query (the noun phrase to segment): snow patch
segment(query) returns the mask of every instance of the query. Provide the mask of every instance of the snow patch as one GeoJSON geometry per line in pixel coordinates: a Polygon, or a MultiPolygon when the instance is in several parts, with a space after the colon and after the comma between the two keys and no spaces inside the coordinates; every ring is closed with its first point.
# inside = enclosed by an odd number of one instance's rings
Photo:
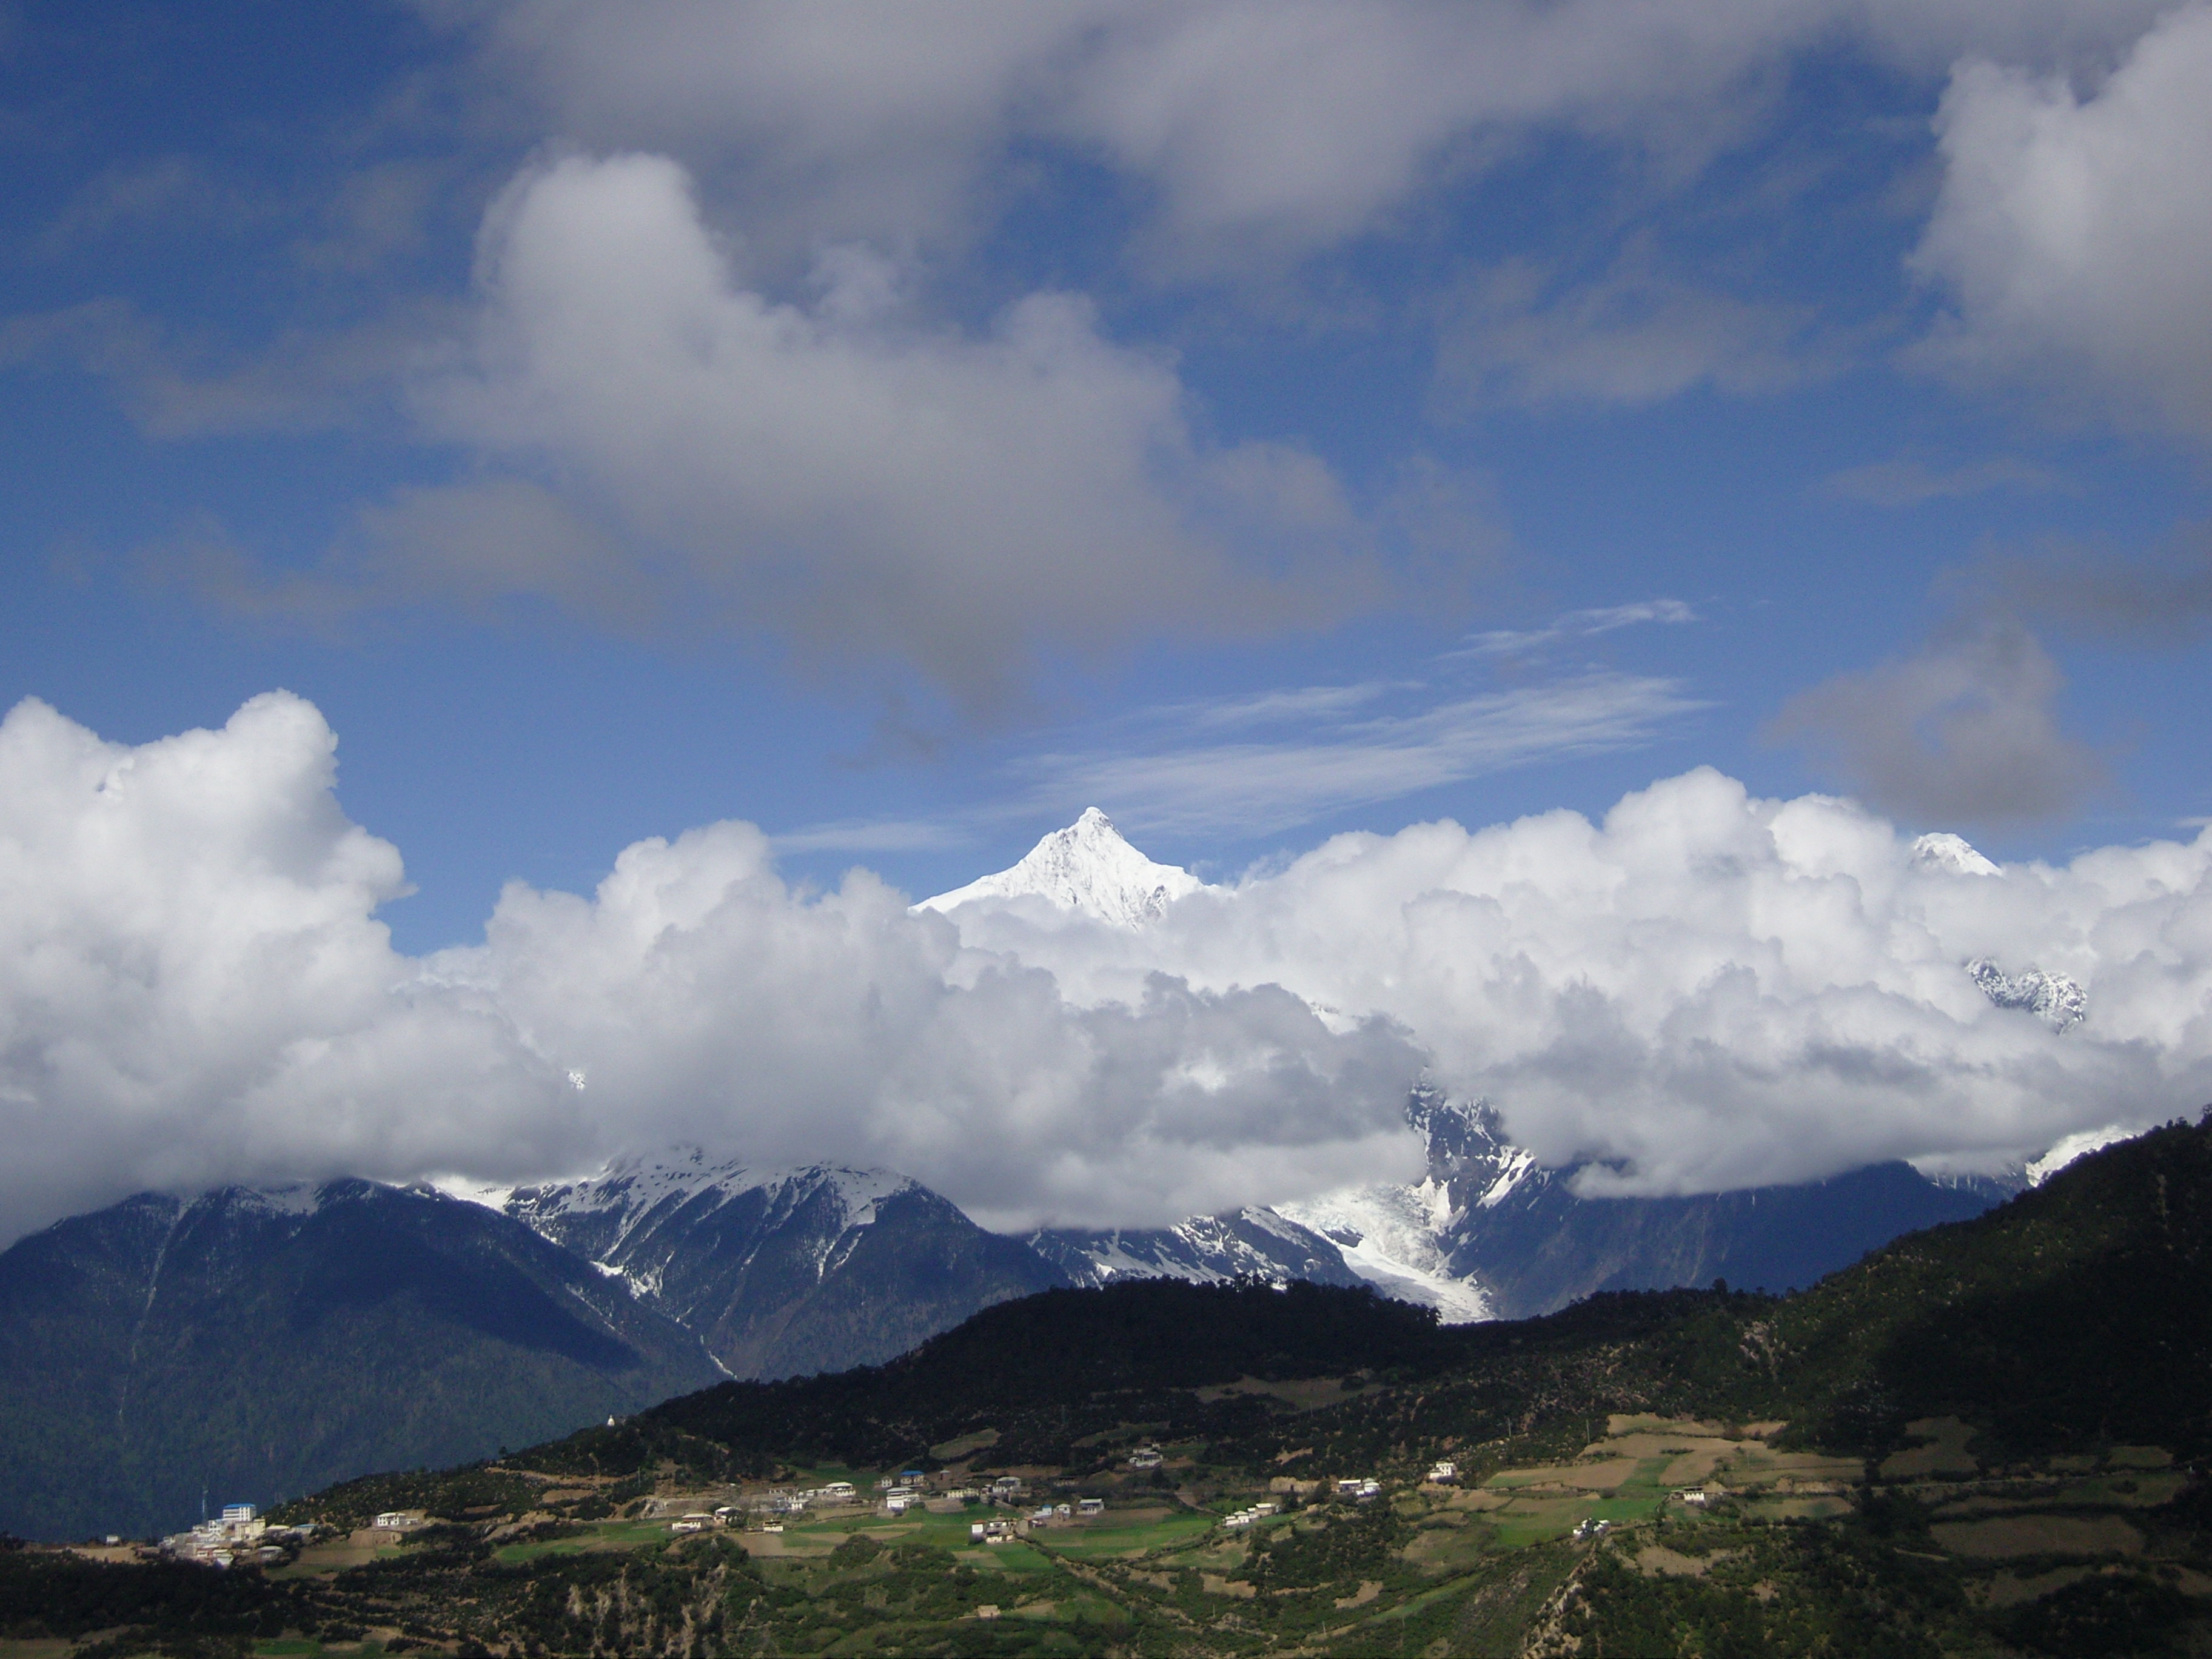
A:
{"type": "Polygon", "coordinates": [[[1508,1153],[1498,1173],[1477,1202],[1480,1207],[1494,1208],[1512,1193],[1538,1166],[1534,1154],[1518,1147],[1504,1149],[1508,1153]]]}
{"type": "Polygon", "coordinates": [[[516,1188],[514,1184],[486,1183],[465,1176],[449,1175],[434,1175],[424,1177],[421,1183],[447,1197],[506,1213],[507,1203],[516,1188]]]}
{"type": "Polygon", "coordinates": [[[2073,1162],[2110,1146],[2134,1138],[2140,1130],[2118,1125],[2108,1125],[2100,1128],[2079,1132],[2062,1139],[2045,1154],[2025,1167],[2029,1185],[2039,1186],[2073,1162]]]}
{"type": "Polygon", "coordinates": [[[1343,1190],[1315,1200],[1277,1206],[1285,1218],[1330,1238],[1352,1271],[1398,1299],[1435,1307],[1446,1323],[1477,1322],[1494,1316],[1488,1297],[1479,1285],[1451,1273],[1439,1243],[1435,1195],[1424,1187],[1382,1185],[1343,1190]]]}

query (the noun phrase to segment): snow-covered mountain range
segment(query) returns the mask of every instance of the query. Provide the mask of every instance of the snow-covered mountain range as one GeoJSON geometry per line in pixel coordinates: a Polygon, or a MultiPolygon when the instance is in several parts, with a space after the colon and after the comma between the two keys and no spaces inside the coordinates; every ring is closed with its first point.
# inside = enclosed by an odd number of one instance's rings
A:
{"type": "Polygon", "coordinates": [[[1157,919],[1170,903],[1200,890],[1204,884],[1183,868],[1155,863],[1122,838],[1103,811],[1091,806],[1071,826],[1048,834],[1013,866],[923,901],[916,908],[944,912],[978,901],[1040,897],[1058,907],[1122,927],[1139,927],[1157,919]]]}
{"type": "Polygon", "coordinates": [[[504,1212],[587,1260],[693,1332],[727,1375],[769,1378],[884,1361],[993,1304],[1067,1282],[1022,1242],[984,1231],[945,1198],[897,1173],[823,1165],[793,1170],[761,1170],[687,1151],[657,1160],[625,1162],[590,1180],[518,1189],[505,1200],[504,1212]]]}

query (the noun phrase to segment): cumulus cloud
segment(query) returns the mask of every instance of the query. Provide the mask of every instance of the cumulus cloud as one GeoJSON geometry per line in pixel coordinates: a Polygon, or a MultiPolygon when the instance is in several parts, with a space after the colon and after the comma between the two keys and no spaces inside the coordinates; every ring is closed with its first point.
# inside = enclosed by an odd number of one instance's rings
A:
{"type": "Polygon", "coordinates": [[[1837,677],[1794,696],[1771,724],[1771,736],[1802,742],[1867,800],[1919,822],[2007,823],[2050,818],[2070,810],[2105,781],[2106,769],[2096,750],[2060,729],[2056,708],[2063,677],[2039,641],[2016,623],[2001,618],[1980,623],[1933,641],[1914,656],[1837,677]]]}
{"type": "Polygon", "coordinates": [[[404,890],[398,851],[347,821],[333,799],[334,738],[310,704],[277,693],[249,702],[228,725],[134,748],[108,744],[33,701],[0,721],[0,1121],[11,1155],[0,1173],[0,1234],[15,1232],[137,1188],[357,1175],[403,1179],[436,1170],[506,1181],[588,1170],[610,1154],[693,1141],[767,1160],[884,1163],[925,1180],[989,1220],[1163,1220],[1417,1162],[1401,1118],[1403,1088],[1419,1056],[1387,1020],[1329,1021],[1278,988],[1200,989],[1155,975],[1119,1003],[1070,1004],[1046,970],[964,951],[951,927],[863,873],[817,898],[784,885],[757,830],[730,823],[629,848],[592,897],[509,887],[478,946],[414,960],[393,952],[374,907],[404,890]]]}
{"type": "Polygon", "coordinates": [[[1284,870],[1182,900],[1146,935],[1014,907],[969,906],[959,917],[969,943],[1044,965],[1076,996],[1117,997],[1145,974],[1170,970],[1194,987],[1274,981],[1344,1017],[1386,1012],[1423,1044],[1438,1082],[1499,1105],[1513,1133],[1548,1161],[1614,1160],[1593,1190],[1665,1192],[1804,1179],[1890,1157],[1988,1170],[2094,1124],[2154,1121],[2212,1097],[2212,841],[2092,851],[2064,866],[2014,866],[1990,876],[1915,858],[1911,837],[1851,801],[1820,796],[1768,801],[1704,769],[1626,797],[1598,823],[1564,811],[1474,831],[1448,822],[1334,839],[1284,870]],[[1984,957],[2017,975],[2033,967],[2075,978],[2087,991],[2087,1019],[2060,1034],[2027,1012],[1994,1006],[1965,970],[1984,957]]]}
{"type": "Polygon", "coordinates": [[[1708,769],[1627,796],[1599,823],[1562,811],[1473,832],[1447,822],[1333,840],[1283,870],[1192,896],[1144,931],[1014,905],[926,914],[865,872],[817,896],[786,885],[759,831],[731,822],[629,847],[589,896],[511,885],[477,945],[415,959],[395,953],[374,911],[404,883],[397,851],[348,821],[332,797],[333,738],[311,705],[275,693],[248,702],[227,726],[133,747],[108,744],[33,701],[0,721],[0,1212],[6,1234],[143,1187],[440,1171],[496,1182],[587,1170],[607,1156],[692,1141],[768,1163],[831,1159],[903,1169],[992,1223],[1141,1224],[1412,1172],[1404,1091],[1419,1073],[1498,1103],[1514,1132],[1547,1159],[1606,1159],[1609,1189],[1668,1192],[1811,1177],[1890,1156],[1985,1168],[2094,1126],[2154,1119],[2212,1098],[2212,836],[1988,872],[1968,859],[1923,860],[1891,824],[1842,799],[1760,800],[1708,769]],[[1984,996],[1966,964],[1985,960],[2005,975],[2063,975],[2084,988],[2088,1016],[2064,1030],[1984,996]]]}
{"type": "Polygon", "coordinates": [[[1936,360],[1971,376],[2027,376],[2065,407],[2108,407],[2203,437],[2212,431],[2212,343],[2202,322],[2212,302],[2212,199],[2198,183],[2212,161],[2212,5],[2179,6],[2136,43],[2124,61],[2085,97],[2067,79],[1975,58],[1956,70],[1936,122],[1947,174],[1933,217],[1914,259],[1918,270],[1954,294],[1957,313],[1931,345],[1936,360]]]}
{"type": "MultiPolygon", "coordinates": [[[[612,527],[619,565],[593,576],[591,534],[568,535],[538,591],[562,602],[623,584],[693,623],[787,632],[847,656],[902,658],[970,703],[1000,696],[1041,635],[1079,648],[1112,644],[1138,627],[1248,632],[1338,613],[1380,591],[1334,477],[1304,452],[1256,443],[1211,447],[1192,434],[1183,389],[1170,362],[1109,342],[1079,296],[1040,292],[1017,301],[981,337],[919,324],[902,307],[896,269],[856,248],[825,255],[811,306],[777,302],[742,285],[731,247],[708,233],[682,169],[662,157],[564,158],[525,173],[491,212],[482,243],[483,325],[466,364],[422,380],[418,402],[436,430],[520,468],[541,468],[584,519],[612,527]]],[[[445,570],[463,589],[530,590],[538,567],[509,550],[527,536],[491,534],[477,556],[450,535],[417,571],[445,570]]],[[[480,526],[496,502],[477,490],[468,512],[480,526]]]]}
{"type": "Polygon", "coordinates": [[[576,1124],[556,1072],[477,1000],[423,994],[372,912],[405,890],[398,853],[346,820],[333,800],[334,739],[313,707],[282,693],[255,698],[218,732],[198,731],[135,748],[105,743],[35,700],[17,705],[0,727],[0,1113],[9,1154],[0,1176],[0,1216],[8,1232],[142,1185],[172,1186],[359,1168],[372,1175],[408,1172],[426,1155],[446,1151],[468,1164],[492,1157],[551,1158],[576,1141],[576,1124]]]}

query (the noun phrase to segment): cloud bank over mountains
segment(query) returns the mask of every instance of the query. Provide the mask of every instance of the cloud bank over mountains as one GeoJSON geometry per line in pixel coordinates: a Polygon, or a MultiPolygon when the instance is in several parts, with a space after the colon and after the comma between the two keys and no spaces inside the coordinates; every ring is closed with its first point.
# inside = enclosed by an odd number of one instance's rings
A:
{"type": "Polygon", "coordinates": [[[327,1176],[545,1177],[685,1139],[757,1159],[885,1164],[923,1179],[988,1223],[1136,1224],[1412,1174],[1419,1155],[1401,1114],[1416,1073],[1496,1102],[1516,1138],[1546,1157],[1613,1159],[1608,1189],[1665,1192],[1810,1177],[1889,1156],[1988,1166],[2089,1127],[2191,1109],[2212,1095],[2212,835],[1985,873],[1964,856],[1917,856],[1911,839],[1849,801],[1759,799],[1707,769],[1627,796],[1599,823],[1562,811],[1474,831],[1447,822],[1332,840],[1284,870],[1184,897],[1147,928],[1113,927],[1029,902],[931,915],[864,872],[818,895],[781,881],[759,831],[730,822],[629,847],[591,897],[510,884],[477,945],[413,958],[394,951],[374,909],[404,890],[398,852],[348,820],[334,798],[335,738],[311,704],[277,692],[249,702],[222,730],[117,746],[32,701],[0,722],[0,1123],[14,1153],[0,1176],[0,1232],[14,1233],[139,1188],[327,1176]],[[2036,969],[2082,986],[2088,1017],[2064,1030],[1986,997],[1965,969],[1978,960],[2015,979],[2036,969]]]}

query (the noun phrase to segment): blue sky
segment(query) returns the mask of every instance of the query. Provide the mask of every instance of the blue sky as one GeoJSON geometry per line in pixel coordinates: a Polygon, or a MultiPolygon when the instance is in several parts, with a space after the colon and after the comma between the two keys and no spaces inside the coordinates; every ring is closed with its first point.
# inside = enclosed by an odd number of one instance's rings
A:
{"type": "Polygon", "coordinates": [[[2212,4],[2204,0],[944,0],[914,5],[699,0],[0,4],[0,1237],[140,1190],[333,1176],[543,1180],[686,1142],[770,1163],[835,1158],[909,1172],[994,1225],[1146,1224],[1410,1173],[1409,1082],[1486,1098],[1546,1160],[1592,1160],[1620,1190],[1684,1192],[1813,1177],[1887,1157],[1984,1170],[2212,1096],[2212,786],[2204,681],[2212,613],[2212,4]],[[1223,884],[1134,933],[1010,904],[915,915],[907,901],[968,883],[1096,804],[1148,853],[1223,884]],[[2087,1016],[2061,1029],[1978,989],[1969,963],[2072,980],[2087,1016]]]}
{"type": "Polygon", "coordinates": [[[401,848],[417,891],[382,912],[410,951],[476,938],[504,878],[585,891],[629,841],[736,817],[777,836],[786,871],[826,884],[858,861],[919,895],[1000,866],[1096,798],[1154,855],[1223,875],[1350,830],[1606,805],[1649,781],[1709,763],[1769,795],[1830,787],[2015,857],[2156,836],[2210,812],[2202,635],[2185,600],[2122,621],[2095,586],[2203,565],[2205,210],[2112,207],[2184,187],[2206,129],[2160,91],[2205,71],[2203,8],[1655,3],[1623,27],[1600,7],[1144,8],[943,9],[909,33],[831,7],[805,26],[746,5],[647,4],[629,22],[559,3],[17,6],[0,14],[6,391],[4,684],[120,742],[219,724],[250,695],[282,685],[313,702],[337,732],[345,810],[401,848]],[[552,361],[611,306],[707,328],[733,298],[813,330],[790,362],[731,343],[692,380],[602,391],[635,356],[552,361]],[[1039,295],[1057,308],[1042,402],[1009,398],[1008,318],[1039,295]],[[628,441],[639,404],[684,399],[696,456],[628,441]],[[2037,217],[2045,167],[2073,162],[2093,197],[2056,229],[2037,217]],[[934,460],[878,465],[885,434],[968,422],[934,460]],[[1961,766],[1937,729],[1958,708],[1989,714],[1961,766]],[[667,272],[703,257],[708,289],[672,295],[667,272]],[[633,236],[637,263],[581,268],[633,236]]]}

